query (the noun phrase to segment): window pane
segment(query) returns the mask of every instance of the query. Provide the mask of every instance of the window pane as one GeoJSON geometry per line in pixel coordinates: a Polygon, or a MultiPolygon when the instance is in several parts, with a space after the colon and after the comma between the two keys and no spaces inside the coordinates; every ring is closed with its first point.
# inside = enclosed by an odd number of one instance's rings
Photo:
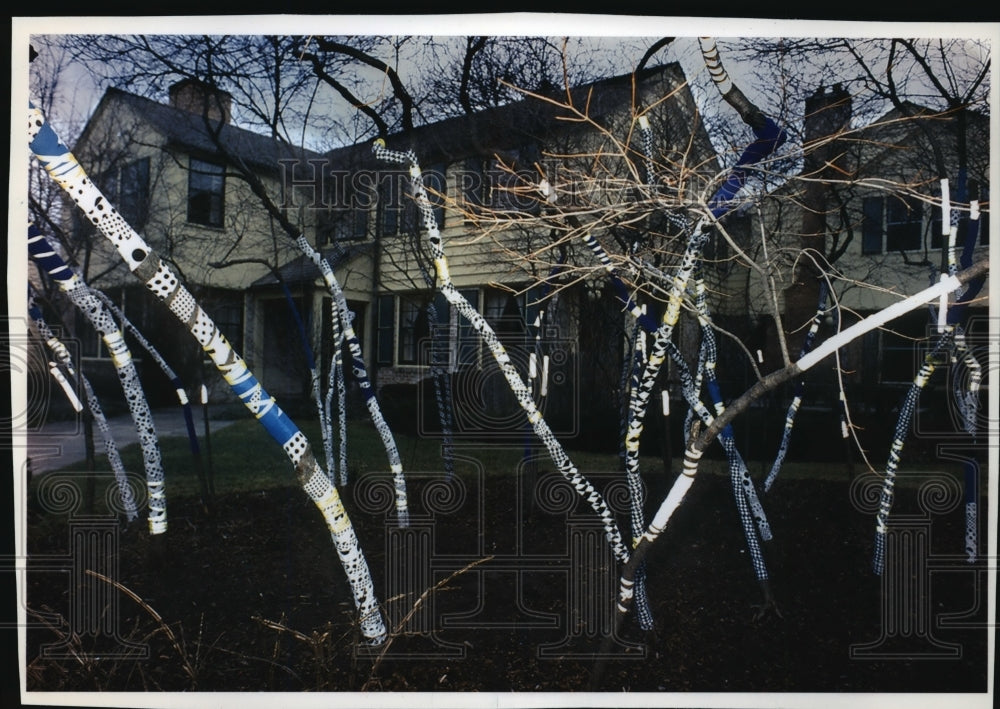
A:
{"type": "Polygon", "coordinates": [[[399,308],[399,332],[398,341],[399,345],[398,360],[399,364],[417,364],[420,360],[420,351],[421,343],[429,337],[429,323],[426,309],[421,300],[416,297],[401,297],[399,308]]]}
{"type": "Polygon", "coordinates": [[[447,299],[441,292],[436,293],[432,302],[428,309],[428,315],[430,319],[431,342],[430,355],[430,364],[445,366],[450,365],[451,355],[450,320],[451,316],[451,306],[447,299]]]}
{"type": "Polygon", "coordinates": [[[147,217],[149,186],[150,164],[149,158],[142,158],[122,168],[120,182],[120,195],[118,207],[119,211],[125,220],[135,229],[141,229],[144,225],[147,217]]]}
{"type": "Polygon", "coordinates": [[[922,203],[912,198],[894,199],[888,201],[886,207],[886,251],[915,250],[921,248],[922,203]]]}
{"type": "Polygon", "coordinates": [[[878,254],[882,252],[882,246],[883,228],[882,224],[883,206],[883,199],[879,197],[868,197],[863,200],[862,231],[862,254],[878,254]]]}
{"type": "Polygon", "coordinates": [[[190,162],[188,197],[188,221],[194,223],[217,227],[223,226],[225,181],[224,166],[192,158],[190,162]]]}
{"type": "Polygon", "coordinates": [[[243,308],[242,295],[236,292],[219,290],[203,301],[206,311],[226,339],[238,353],[243,347],[243,308]]]}
{"type": "Polygon", "coordinates": [[[376,360],[379,365],[393,365],[394,314],[394,297],[390,295],[383,295],[378,297],[378,307],[376,327],[377,332],[376,353],[376,360]]]}
{"type": "Polygon", "coordinates": [[[484,202],[484,196],[486,188],[486,181],[483,168],[483,162],[478,158],[467,158],[464,163],[464,168],[459,178],[459,183],[465,206],[474,210],[482,206],[484,202]]]}
{"type": "Polygon", "coordinates": [[[378,196],[379,233],[383,236],[394,236],[399,230],[400,212],[402,208],[402,193],[400,189],[400,176],[394,172],[382,177],[379,185],[378,196]]]}
{"type": "Polygon", "coordinates": [[[368,214],[368,209],[356,208],[353,212],[353,224],[352,239],[357,240],[364,240],[367,236],[368,214]]]}

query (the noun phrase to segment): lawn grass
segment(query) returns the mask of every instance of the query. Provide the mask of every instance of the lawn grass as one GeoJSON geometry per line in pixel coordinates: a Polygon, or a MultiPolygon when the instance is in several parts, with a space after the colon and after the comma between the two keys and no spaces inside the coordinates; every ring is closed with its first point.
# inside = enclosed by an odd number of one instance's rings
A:
{"type": "MultiPolygon", "coordinates": [[[[212,432],[210,462],[216,495],[297,485],[290,462],[281,446],[266,433],[257,421],[247,418],[212,432]]],[[[521,469],[525,454],[524,445],[461,441],[455,444],[456,470],[459,474],[480,465],[487,475],[514,475],[521,469]]],[[[159,443],[165,474],[168,497],[199,496],[198,468],[186,437],[161,437],[159,443]]],[[[350,421],[348,427],[348,451],[349,477],[353,479],[370,472],[388,474],[389,467],[382,440],[369,421],[350,421]]],[[[440,439],[406,435],[394,435],[405,471],[422,472],[444,471],[440,439]]],[[[802,462],[789,460],[783,464],[780,479],[848,480],[851,475],[845,462],[802,462]]],[[[582,473],[611,473],[621,469],[618,455],[568,450],[570,458],[582,473]]],[[[143,474],[141,450],[138,444],[130,444],[119,451],[127,471],[143,474]]],[[[912,465],[903,462],[900,482],[904,484],[907,470],[942,470],[961,475],[961,465],[952,462],[912,465]]],[[[300,425],[319,460],[323,461],[322,440],[318,422],[306,420],[300,425]]],[[[706,455],[699,469],[702,474],[728,474],[722,458],[706,455]]],[[[643,473],[658,474],[663,470],[663,460],[655,455],[640,458],[643,473]]],[[[771,461],[747,461],[752,477],[760,483],[766,475],[771,461]]],[[[530,454],[538,457],[540,470],[554,469],[545,449],[537,444],[530,454]]],[[[209,458],[203,436],[200,441],[202,466],[208,466],[209,458]]],[[[97,456],[96,470],[109,470],[106,458],[97,456]]],[[[867,468],[857,461],[853,467],[854,474],[864,474],[867,468]]],[[[675,458],[672,467],[673,475],[681,469],[681,458],[675,458]]],[[[75,465],[66,469],[78,471],[81,466],[75,465]]],[[[882,458],[869,456],[874,464],[882,458]]]]}

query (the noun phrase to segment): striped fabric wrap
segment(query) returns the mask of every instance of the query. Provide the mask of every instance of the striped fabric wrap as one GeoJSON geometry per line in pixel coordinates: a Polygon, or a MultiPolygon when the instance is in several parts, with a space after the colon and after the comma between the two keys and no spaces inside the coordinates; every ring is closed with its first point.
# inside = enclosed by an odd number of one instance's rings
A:
{"type": "Polygon", "coordinates": [[[613,514],[603,497],[577,469],[551,430],[532,398],[531,391],[514,367],[508,354],[493,329],[452,283],[441,235],[423,184],[416,156],[412,151],[402,152],[388,150],[381,139],[374,142],[373,151],[377,159],[409,166],[414,195],[427,233],[427,242],[436,270],[438,288],[448,301],[469,323],[490,351],[533,429],[546,448],[557,469],[581,497],[585,499],[601,520],[607,539],[616,558],[623,563],[629,559],[629,552],[623,541],[613,514]]]}
{"type": "Polygon", "coordinates": [[[701,46],[704,61],[713,82],[719,90],[720,94],[725,95],[733,88],[732,82],[722,63],[720,54],[713,38],[709,37],[699,37],[699,42],[701,46]]]}
{"type": "Polygon", "coordinates": [[[283,448],[296,470],[303,488],[320,510],[332,534],[335,547],[350,584],[364,637],[373,644],[383,644],[387,635],[368,566],[349,518],[338,493],[316,461],[306,438],[264,389],[212,320],[172,271],[109,203],[33,104],[29,104],[29,147],[49,174],[116,249],[128,267],[192,334],[235,393],[266,430],[283,448]]]}

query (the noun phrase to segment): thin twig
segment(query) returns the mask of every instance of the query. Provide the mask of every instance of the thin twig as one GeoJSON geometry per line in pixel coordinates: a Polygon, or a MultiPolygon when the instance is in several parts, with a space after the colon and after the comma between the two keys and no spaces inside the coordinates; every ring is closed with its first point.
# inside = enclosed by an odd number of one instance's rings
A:
{"type": "Polygon", "coordinates": [[[119,582],[90,569],[86,569],[85,573],[114,587],[127,595],[141,607],[158,623],[160,627],[167,635],[181,659],[187,673],[192,681],[196,681],[196,672],[190,663],[186,654],[176,636],[160,615],[148,604],[134,592],[119,582]]]}
{"type": "Polygon", "coordinates": [[[402,634],[402,630],[405,626],[431,594],[445,586],[457,577],[477,566],[492,560],[495,556],[488,556],[471,562],[461,569],[456,571],[433,586],[426,589],[416,601],[408,612],[399,622],[382,648],[374,663],[368,680],[362,690],[368,689],[369,684],[374,681],[376,673],[395,638],[402,634]]]}

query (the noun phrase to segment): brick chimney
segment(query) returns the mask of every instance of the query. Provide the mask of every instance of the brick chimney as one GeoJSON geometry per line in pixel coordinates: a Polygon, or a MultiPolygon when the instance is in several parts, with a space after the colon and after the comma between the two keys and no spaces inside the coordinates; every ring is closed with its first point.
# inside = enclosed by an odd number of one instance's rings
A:
{"type": "Polygon", "coordinates": [[[838,83],[828,90],[821,86],[805,100],[804,138],[806,151],[805,164],[805,173],[810,174],[821,167],[827,162],[832,162],[843,168],[843,148],[834,141],[810,150],[810,145],[816,141],[832,136],[849,127],[852,114],[852,100],[850,94],[838,83]]]}
{"type": "MultiPolygon", "coordinates": [[[[833,184],[822,180],[848,180],[847,149],[845,142],[835,139],[822,142],[848,128],[852,114],[852,102],[849,93],[838,83],[829,90],[821,86],[805,100],[804,137],[805,156],[802,176],[811,178],[803,184],[801,197],[802,223],[799,241],[800,248],[826,255],[829,231],[827,216],[836,217],[837,208],[829,198],[833,184]]],[[[804,257],[797,262],[791,284],[784,292],[785,307],[784,320],[786,340],[791,353],[799,352],[811,319],[815,314],[819,293],[820,281],[811,260],[804,257]]]]}
{"type": "Polygon", "coordinates": [[[173,107],[199,115],[207,115],[210,119],[228,124],[231,117],[231,94],[222,90],[195,79],[188,78],[174,83],[169,89],[169,103],[173,107]]]}

